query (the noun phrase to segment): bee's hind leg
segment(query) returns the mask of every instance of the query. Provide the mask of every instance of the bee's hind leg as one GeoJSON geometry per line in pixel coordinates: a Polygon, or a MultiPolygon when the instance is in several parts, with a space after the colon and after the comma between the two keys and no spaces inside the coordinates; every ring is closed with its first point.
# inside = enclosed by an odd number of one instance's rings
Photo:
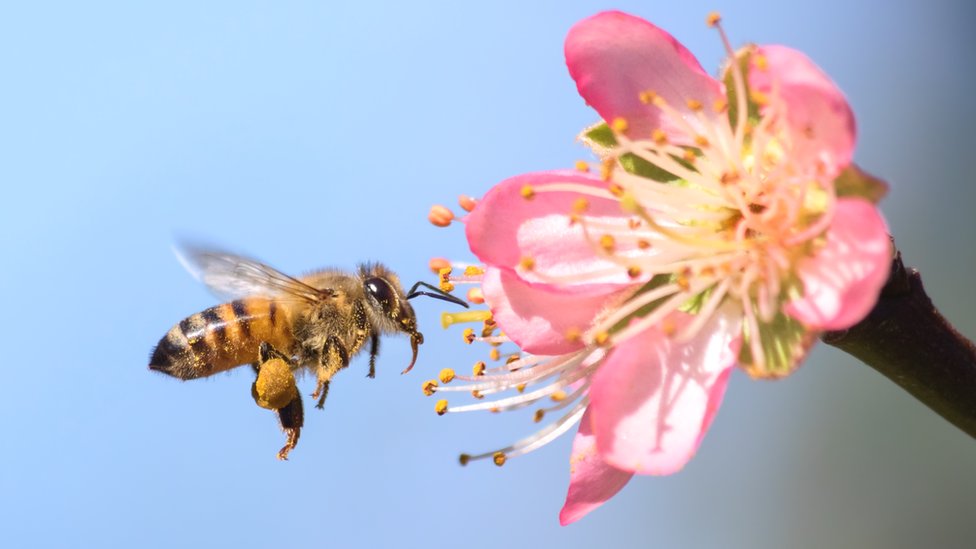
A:
{"type": "Polygon", "coordinates": [[[278,459],[285,460],[289,452],[296,446],[303,423],[303,405],[292,370],[292,365],[289,358],[266,342],[261,342],[259,349],[260,362],[251,365],[258,375],[252,386],[252,395],[255,401],[260,407],[275,410],[278,415],[281,426],[286,435],[286,444],[277,454],[278,459]]]}
{"type": "Polygon", "coordinates": [[[286,435],[286,443],[277,454],[278,460],[287,460],[288,453],[297,445],[303,423],[303,406],[301,397],[296,394],[296,398],[283,408],[277,410],[277,412],[281,426],[286,435]]]}

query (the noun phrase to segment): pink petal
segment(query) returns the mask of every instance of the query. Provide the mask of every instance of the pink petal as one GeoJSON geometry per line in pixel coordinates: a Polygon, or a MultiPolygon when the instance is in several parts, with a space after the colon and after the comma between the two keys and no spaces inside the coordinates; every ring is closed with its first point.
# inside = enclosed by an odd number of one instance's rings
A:
{"type": "MultiPolygon", "coordinates": [[[[576,171],[553,171],[524,174],[501,182],[489,191],[466,218],[466,234],[471,250],[485,264],[514,272],[528,282],[559,287],[567,291],[587,293],[605,293],[623,286],[631,286],[646,279],[630,279],[625,267],[602,258],[597,254],[598,245],[587,240],[580,223],[572,224],[570,220],[574,202],[583,196],[589,203],[585,218],[604,225],[619,227],[621,233],[633,233],[627,226],[628,219],[615,199],[583,194],[580,190],[607,195],[607,184],[593,176],[576,171]],[[534,266],[530,272],[517,268],[523,258],[532,258],[534,266]],[[536,192],[531,199],[526,199],[522,193],[527,185],[536,192]],[[576,187],[557,190],[568,185],[576,187]]],[[[622,243],[617,253],[637,253],[636,242],[629,246],[622,243]]]]}
{"type": "Polygon", "coordinates": [[[677,141],[687,133],[661,113],[660,108],[640,102],[641,92],[654,91],[696,128],[701,125],[686,103],[692,98],[707,106],[701,113],[710,118],[718,117],[710,107],[714,101],[723,97],[721,84],[705,72],[693,55],[670,34],[642,19],[615,10],[601,13],[579,22],[570,30],[565,43],[565,54],[570,74],[576,82],[580,95],[608,122],[622,116],[628,123],[628,135],[650,137],[654,129],[661,128],[672,136],[672,140],[677,141]]]}
{"type": "Polygon", "coordinates": [[[581,518],[616,494],[632,477],[633,473],[622,471],[607,464],[601,459],[596,447],[596,440],[591,428],[590,412],[586,411],[582,417],[578,432],[574,439],[570,460],[570,483],[565,503],[559,515],[560,524],[564,526],[581,518]]]}
{"type": "MultiPolygon", "coordinates": [[[[725,306],[716,311],[694,339],[684,344],[676,343],[656,327],[634,336],[615,347],[594,376],[590,391],[592,422],[601,456],[609,464],[619,469],[645,474],[665,475],[679,471],[696,451],[720,404],[741,344],[741,314],[734,306],[725,306]]],[[[692,319],[691,315],[677,313],[668,318],[680,328],[692,319]]]]}
{"type": "Polygon", "coordinates": [[[758,47],[757,53],[765,57],[768,67],[765,71],[754,68],[749,71],[749,84],[752,89],[760,91],[772,98],[778,95],[786,105],[786,119],[793,143],[792,157],[802,166],[814,169],[821,163],[827,177],[833,178],[850,163],[853,154],[856,132],[854,115],[842,92],[830,78],[806,56],[800,52],[784,46],[769,45],[758,47]]]}
{"type": "Polygon", "coordinates": [[[565,335],[572,329],[583,331],[590,327],[597,315],[613,300],[618,299],[617,294],[571,295],[555,291],[548,287],[526,283],[510,272],[490,267],[485,270],[482,287],[486,301],[491,309],[493,318],[508,337],[512,339],[523,351],[540,355],[555,355],[568,353],[583,347],[582,341],[569,341],[565,335]]]}
{"type": "Polygon", "coordinates": [[[786,313],[811,328],[819,330],[835,330],[847,328],[863,319],[873,308],[889,275],[892,258],[891,244],[886,223],[874,205],[860,198],[844,198],[837,201],[831,226],[826,233],[826,245],[814,256],[803,260],[797,268],[804,287],[804,296],[787,304],[786,313]]]}

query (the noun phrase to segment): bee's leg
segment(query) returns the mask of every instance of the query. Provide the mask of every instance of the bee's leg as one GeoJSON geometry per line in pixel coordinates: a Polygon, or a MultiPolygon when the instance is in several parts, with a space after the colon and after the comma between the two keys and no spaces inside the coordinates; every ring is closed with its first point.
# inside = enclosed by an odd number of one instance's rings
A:
{"type": "Polygon", "coordinates": [[[286,435],[286,443],[277,454],[278,460],[286,460],[289,453],[297,444],[303,424],[303,404],[300,395],[296,395],[296,397],[286,406],[277,410],[278,417],[282,428],[286,435]]]}
{"type": "Polygon", "coordinates": [[[323,347],[317,373],[318,381],[318,385],[311,397],[319,399],[315,407],[322,409],[327,395],[330,381],[333,376],[340,370],[348,366],[349,362],[349,356],[345,347],[339,339],[335,336],[330,336],[323,347]]]}
{"type": "Polygon", "coordinates": [[[371,341],[369,363],[369,372],[367,377],[371,378],[375,378],[375,363],[378,356],[380,340],[377,333],[373,333],[371,336],[371,341]]]}
{"type": "Polygon", "coordinates": [[[291,359],[266,342],[261,342],[259,349],[259,362],[251,364],[258,376],[252,386],[252,396],[260,407],[275,410],[278,415],[281,426],[287,437],[286,444],[278,453],[277,458],[284,460],[297,443],[303,423],[303,406],[292,369],[291,359]]]}

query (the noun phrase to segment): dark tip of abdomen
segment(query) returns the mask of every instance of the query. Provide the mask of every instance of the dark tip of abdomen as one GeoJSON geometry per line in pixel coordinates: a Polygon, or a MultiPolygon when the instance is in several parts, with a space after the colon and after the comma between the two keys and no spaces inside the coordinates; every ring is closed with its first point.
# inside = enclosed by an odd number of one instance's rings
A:
{"type": "Polygon", "coordinates": [[[182,379],[187,379],[191,377],[196,377],[186,368],[186,349],[182,348],[171,341],[170,337],[164,337],[159,343],[153,351],[149,361],[149,369],[182,379]]]}

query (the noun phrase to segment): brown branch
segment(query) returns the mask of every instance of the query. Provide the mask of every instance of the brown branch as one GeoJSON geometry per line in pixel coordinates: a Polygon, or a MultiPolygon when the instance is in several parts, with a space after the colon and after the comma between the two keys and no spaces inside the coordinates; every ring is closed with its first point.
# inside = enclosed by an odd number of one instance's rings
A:
{"type": "Polygon", "coordinates": [[[924,290],[920,274],[916,270],[904,268],[900,253],[896,253],[889,278],[874,309],[864,320],[849,329],[823,333],[823,341],[852,355],[893,381],[944,418],[971,436],[976,437],[976,346],[952,327],[934,306],[924,290]]]}

